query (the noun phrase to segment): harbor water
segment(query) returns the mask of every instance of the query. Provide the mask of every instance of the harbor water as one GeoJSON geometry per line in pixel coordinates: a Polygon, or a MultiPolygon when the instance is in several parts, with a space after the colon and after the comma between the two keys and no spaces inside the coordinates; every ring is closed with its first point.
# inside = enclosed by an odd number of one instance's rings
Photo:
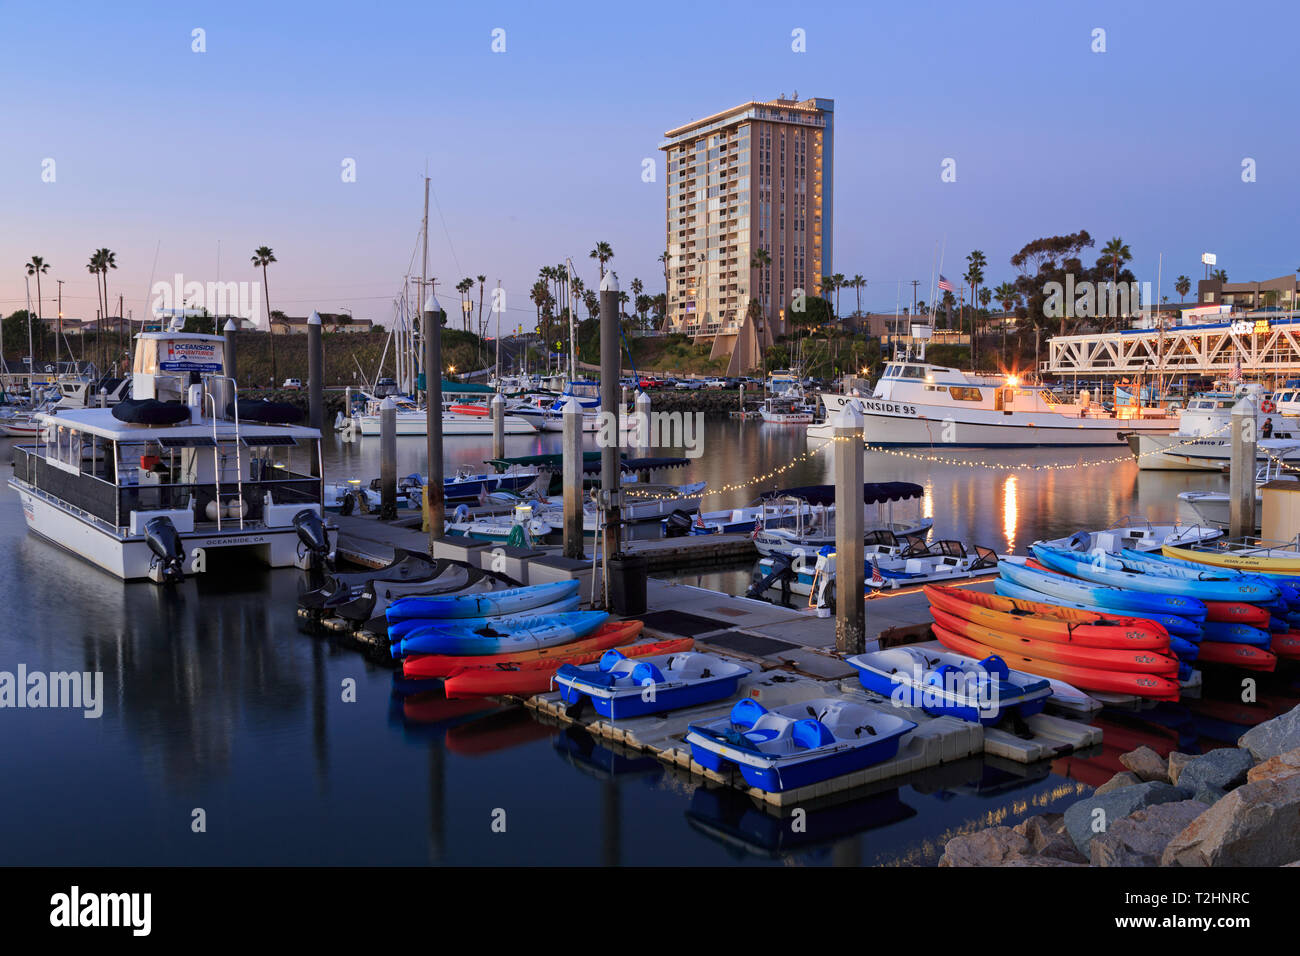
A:
{"type": "MultiPolygon", "coordinates": [[[[90,719],[77,709],[4,708],[0,716],[0,863],[29,865],[448,864],[935,864],[947,838],[1063,807],[1119,769],[1117,755],[1145,743],[1162,752],[1216,747],[1295,702],[1296,688],[1269,678],[1256,705],[1235,703],[1235,686],[1209,682],[1205,700],[1166,704],[1140,714],[1102,713],[1106,742],[1100,751],[1025,767],[985,757],[968,759],[837,804],[810,808],[801,832],[730,791],[708,790],[650,758],[612,750],[610,744],[539,722],[528,712],[484,702],[395,697],[393,672],[295,628],[294,605],[304,574],[227,562],[169,592],[150,583],[125,584],[27,532],[17,495],[0,486],[0,584],[8,605],[0,635],[0,672],[103,672],[102,715],[90,719]]],[[[1112,524],[1128,513],[1165,521],[1178,515],[1178,491],[1227,486],[1213,474],[1139,472],[1123,446],[1095,449],[996,450],[944,449],[945,464],[921,462],[922,450],[868,456],[867,480],[914,480],[927,490],[920,507],[934,522],[934,536],[1022,552],[1030,541],[1112,524]]],[[[810,452],[803,430],[721,420],[707,424],[696,457],[666,480],[705,480],[726,492],[705,499],[705,509],[739,506],[769,488],[830,482],[826,453],[810,452]]],[[[371,479],[379,472],[379,440],[344,443],[334,437],[325,448],[328,480],[371,479]]],[[[740,594],[749,580],[748,567],[679,573],[677,579],[740,594]]],[[[447,468],[481,469],[490,438],[447,438],[447,468]]],[[[423,438],[398,439],[399,474],[426,471],[423,438]]],[[[559,451],[559,435],[507,438],[510,456],[559,451]]],[[[0,456],[8,463],[10,440],[0,438],[0,456]]]]}

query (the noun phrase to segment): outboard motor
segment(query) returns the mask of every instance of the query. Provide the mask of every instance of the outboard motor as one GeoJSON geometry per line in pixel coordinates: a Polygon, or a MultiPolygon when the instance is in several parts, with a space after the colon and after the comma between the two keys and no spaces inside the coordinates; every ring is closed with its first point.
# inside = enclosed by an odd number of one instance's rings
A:
{"type": "Polygon", "coordinates": [[[183,580],[185,552],[179,533],[170,519],[164,515],[150,519],[145,526],[145,535],[148,545],[155,556],[150,565],[150,577],[158,583],[172,584],[183,580]]]}
{"type": "Polygon", "coordinates": [[[675,509],[664,519],[664,537],[673,538],[689,535],[691,528],[691,519],[689,515],[680,509],[675,509]]]}
{"type": "Polygon", "coordinates": [[[299,556],[310,555],[310,561],[302,566],[317,570],[331,566],[328,535],[320,515],[313,509],[304,509],[293,516],[292,522],[300,542],[299,556]]]}

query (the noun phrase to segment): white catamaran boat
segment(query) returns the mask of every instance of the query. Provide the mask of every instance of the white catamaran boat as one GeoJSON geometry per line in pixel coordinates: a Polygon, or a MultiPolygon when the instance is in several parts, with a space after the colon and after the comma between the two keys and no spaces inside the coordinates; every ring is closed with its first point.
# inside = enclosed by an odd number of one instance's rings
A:
{"type": "Polygon", "coordinates": [[[1112,413],[1084,399],[1077,403],[1061,402],[1044,386],[1023,384],[1016,376],[984,376],[925,363],[923,356],[917,361],[908,356],[890,361],[871,395],[822,393],[827,421],[807,428],[809,437],[831,438],[838,413],[850,403],[856,404],[865,417],[865,441],[872,446],[919,446],[942,445],[989,447],[1067,446],[1111,445],[1126,442],[1128,433],[1165,434],[1177,429],[1178,421],[1163,410],[1121,405],[1112,413]]]}
{"type": "Polygon", "coordinates": [[[18,492],[29,529],[121,578],[170,581],[205,570],[209,550],[244,548],[271,566],[310,568],[330,559],[338,530],[322,522],[322,479],[311,474],[313,464],[320,473],[320,431],[291,424],[302,414],[290,405],[238,400],[234,380],[224,374],[224,340],[217,336],[168,332],[137,335],[132,398],[112,408],[69,409],[38,415],[50,438],[14,449],[12,487],[18,492]]]}

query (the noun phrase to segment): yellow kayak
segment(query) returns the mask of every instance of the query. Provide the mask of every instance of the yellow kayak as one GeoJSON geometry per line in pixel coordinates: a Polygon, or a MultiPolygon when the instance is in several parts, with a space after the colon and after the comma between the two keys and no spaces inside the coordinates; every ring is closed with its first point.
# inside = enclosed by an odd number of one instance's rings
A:
{"type": "Polygon", "coordinates": [[[1253,548],[1240,551],[1212,551],[1165,545],[1161,552],[1166,556],[1212,566],[1264,573],[1279,574],[1300,574],[1300,552],[1287,548],[1253,548]]]}

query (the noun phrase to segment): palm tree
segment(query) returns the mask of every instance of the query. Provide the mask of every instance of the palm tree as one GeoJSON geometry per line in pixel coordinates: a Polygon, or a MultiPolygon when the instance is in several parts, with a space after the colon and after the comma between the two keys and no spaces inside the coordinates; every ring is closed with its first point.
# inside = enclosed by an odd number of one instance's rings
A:
{"type": "Polygon", "coordinates": [[[751,285],[750,306],[748,317],[753,320],[761,320],[763,313],[761,290],[762,282],[766,269],[771,265],[771,258],[769,252],[763,248],[758,248],[752,252],[750,266],[752,271],[757,271],[758,282],[753,281],[755,276],[751,275],[751,285]]]}
{"type": "Polygon", "coordinates": [[[1120,237],[1113,237],[1102,250],[1102,259],[1109,258],[1112,263],[1112,286],[1116,285],[1118,269],[1123,263],[1129,261],[1132,257],[1130,249],[1120,237]]]}
{"type": "MultiPolygon", "coordinates": [[[[35,275],[37,286],[37,306],[36,310],[38,325],[43,340],[44,328],[40,323],[42,306],[40,276],[49,272],[49,266],[41,256],[33,256],[25,266],[27,275],[35,275]]],[[[35,372],[34,366],[28,371],[35,372]]],[[[56,346],[56,357],[57,355],[57,344],[56,346]]]]}
{"type": "Polygon", "coordinates": [[[1210,278],[1217,280],[1224,283],[1228,282],[1228,276],[1225,269],[1220,268],[1212,271],[1210,274],[1210,278]]]}
{"type": "Polygon", "coordinates": [[[474,282],[473,278],[466,277],[457,283],[455,287],[461,298],[461,306],[463,330],[468,332],[468,318],[471,301],[469,297],[469,292],[473,288],[474,282]]]}
{"type": "Polygon", "coordinates": [[[644,287],[642,281],[638,278],[634,278],[630,284],[630,287],[634,303],[638,304],[635,310],[638,316],[639,324],[643,327],[643,314],[644,310],[639,307],[640,300],[644,287]]]}
{"type": "MultiPolygon", "coordinates": [[[[101,248],[94,253],[98,263],[99,279],[103,287],[103,316],[107,319],[110,307],[110,301],[107,286],[107,273],[109,269],[116,269],[115,253],[107,248],[101,248]]],[[[121,324],[121,317],[119,316],[116,323],[120,340],[121,324]]]]}
{"type": "Polygon", "coordinates": [[[602,284],[605,272],[605,264],[614,257],[611,245],[607,242],[600,240],[589,254],[589,258],[598,260],[600,275],[600,279],[602,284]]]}
{"type": "Polygon", "coordinates": [[[855,274],[848,282],[848,285],[855,290],[856,296],[856,307],[855,314],[861,315],[861,291],[867,284],[867,280],[859,274],[855,274]]]}
{"type": "MultiPolygon", "coordinates": [[[[1019,293],[1013,283],[1003,282],[993,290],[993,295],[1000,303],[1004,312],[1009,313],[1015,306],[1019,299],[1019,293]]],[[[1002,362],[1005,367],[1006,322],[1004,317],[1001,323],[1002,329],[1002,362]]]]}
{"type": "Polygon", "coordinates": [[[834,282],[835,300],[835,315],[837,322],[840,314],[839,299],[839,294],[841,289],[847,286],[848,281],[844,275],[840,273],[836,273],[833,277],[834,282]]]}
{"type": "Polygon", "coordinates": [[[1176,280],[1174,288],[1182,301],[1186,301],[1186,297],[1190,290],[1191,286],[1191,282],[1188,276],[1184,275],[1179,275],[1176,280]]]}
{"type": "Polygon", "coordinates": [[[274,332],[274,322],[269,305],[269,285],[267,281],[267,266],[277,261],[271,248],[264,245],[256,249],[251,258],[252,264],[256,267],[260,266],[263,272],[263,280],[265,300],[268,318],[268,329],[270,333],[270,356],[272,368],[272,385],[278,380],[278,373],[275,355],[274,332]]]}
{"type": "Polygon", "coordinates": [[[481,341],[483,337],[485,329],[483,319],[483,304],[486,276],[481,274],[476,277],[479,287],[479,299],[477,323],[478,331],[478,335],[481,341]]]}
{"type": "MultiPolygon", "coordinates": [[[[667,306],[669,290],[669,267],[670,257],[669,253],[666,249],[658,257],[658,261],[662,263],[665,284],[663,318],[665,327],[667,320],[667,306]]],[[[667,331],[666,327],[660,330],[667,331]]]]}

